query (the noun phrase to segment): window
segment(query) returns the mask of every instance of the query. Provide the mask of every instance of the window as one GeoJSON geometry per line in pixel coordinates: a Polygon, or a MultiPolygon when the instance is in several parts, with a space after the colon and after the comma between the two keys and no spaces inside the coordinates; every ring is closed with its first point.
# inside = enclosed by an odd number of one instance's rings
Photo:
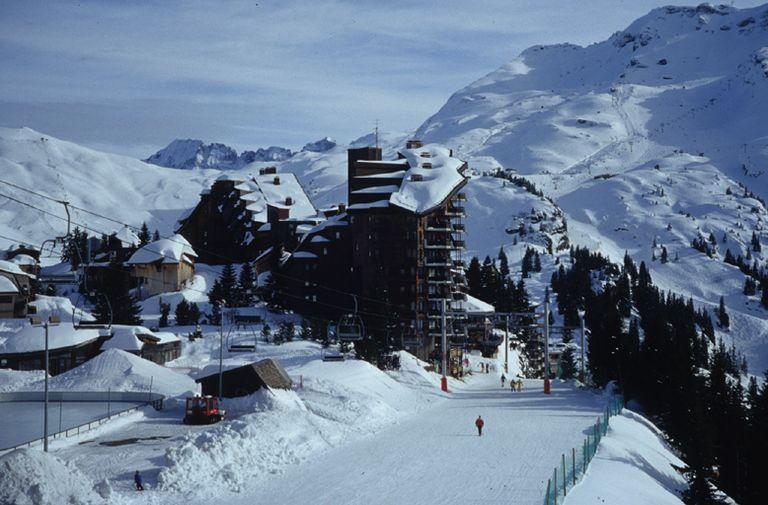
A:
{"type": "Polygon", "coordinates": [[[0,296],[0,303],[3,304],[9,304],[13,302],[13,296],[11,295],[4,295],[0,296]]]}

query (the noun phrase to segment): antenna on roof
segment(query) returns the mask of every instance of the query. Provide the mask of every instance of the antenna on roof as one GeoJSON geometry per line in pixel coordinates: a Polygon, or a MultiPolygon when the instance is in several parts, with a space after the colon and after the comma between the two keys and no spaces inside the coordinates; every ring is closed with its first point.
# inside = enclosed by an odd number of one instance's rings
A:
{"type": "Polygon", "coordinates": [[[375,146],[378,150],[379,146],[379,121],[377,118],[375,121],[374,135],[375,139],[375,146]]]}

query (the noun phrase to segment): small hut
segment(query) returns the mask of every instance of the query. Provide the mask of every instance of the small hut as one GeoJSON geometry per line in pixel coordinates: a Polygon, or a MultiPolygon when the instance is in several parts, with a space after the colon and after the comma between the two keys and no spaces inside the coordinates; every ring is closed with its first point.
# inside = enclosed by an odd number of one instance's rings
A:
{"type": "MultiPolygon", "coordinates": [[[[292,388],[292,382],[286,371],[279,362],[272,358],[268,358],[263,360],[223,371],[222,384],[222,396],[227,398],[247,396],[264,387],[276,389],[288,389],[292,388]]],[[[203,395],[218,396],[219,378],[218,370],[198,378],[195,381],[201,385],[203,395]]]]}

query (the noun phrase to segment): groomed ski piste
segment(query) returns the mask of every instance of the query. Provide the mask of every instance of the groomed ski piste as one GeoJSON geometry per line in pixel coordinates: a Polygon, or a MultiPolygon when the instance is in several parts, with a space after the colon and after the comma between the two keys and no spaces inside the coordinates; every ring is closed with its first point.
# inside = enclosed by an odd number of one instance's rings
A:
{"type": "MultiPolygon", "coordinates": [[[[169,398],[159,413],[150,408],[75,438],[54,441],[47,456],[37,447],[0,455],[0,503],[29,504],[91,503],[164,504],[226,503],[325,504],[473,503],[542,504],[547,481],[563,452],[579,446],[608,403],[605,392],[580,387],[574,382],[553,381],[552,395],[544,395],[542,381],[525,379],[520,393],[500,384],[504,352],[497,360],[470,355],[471,376],[449,381],[449,393],[440,392],[440,377],[411,355],[401,352],[401,371],[384,372],[361,360],[322,362],[323,349],[318,343],[298,340],[277,346],[259,341],[257,353],[224,354],[225,368],[267,357],[279,359],[295,382],[294,390],[261,390],[250,396],[225,402],[228,420],[212,427],[182,425],[184,389],[196,387],[191,379],[204,368],[218,365],[219,337],[211,326],[202,340],[184,344],[182,357],[162,367],[115,349],[55,379],[69,390],[84,390],[98,376],[98,386],[135,389],[150,377],[169,398]],[[134,490],[133,473],[140,470],[147,490],[134,490]],[[478,436],[474,423],[479,415],[486,421],[482,437],[478,436]],[[480,372],[480,363],[491,365],[489,374],[480,372]]],[[[624,415],[615,417],[590,469],[566,503],[592,503],[609,491],[622,494],[629,481],[643,482],[644,494],[629,495],[622,503],[680,503],[678,490],[686,488],[684,478],[670,465],[685,466],[666,447],[654,426],[639,416],[626,410],[624,415]]],[[[511,351],[508,378],[520,373],[518,354],[511,351]]],[[[19,372],[19,389],[36,389],[39,384],[19,372]]],[[[6,390],[16,372],[3,374],[6,390]]],[[[245,331],[238,337],[252,339],[245,331]]]]}

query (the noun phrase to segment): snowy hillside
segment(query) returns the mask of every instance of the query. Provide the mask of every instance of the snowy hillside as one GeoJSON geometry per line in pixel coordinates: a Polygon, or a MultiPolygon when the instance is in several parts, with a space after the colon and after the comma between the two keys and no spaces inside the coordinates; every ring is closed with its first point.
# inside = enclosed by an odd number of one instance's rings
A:
{"type": "MultiPolygon", "coordinates": [[[[185,174],[181,178],[178,171],[147,164],[127,157],[102,153],[68,142],[59,140],[27,128],[18,129],[0,128],[0,181],[13,183],[56,198],[68,200],[72,204],[138,226],[144,221],[152,228],[159,228],[162,234],[170,232],[179,215],[197,202],[199,192],[218,176],[219,171],[203,170],[185,174]]],[[[0,235],[39,245],[43,240],[66,234],[66,215],[62,205],[7,185],[0,182],[0,235]],[[24,203],[8,199],[9,196],[24,203]]],[[[118,224],[72,209],[73,222],[86,223],[98,231],[112,232],[121,228],[118,224]]],[[[0,246],[7,246],[13,242],[0,237],[0,246]]]]}
{"type": "MultiPolygon", "coordinates": [[[[694,301],[713,308],[722,294],[732,315],[731,330],[719,332],[727,339],[734,338],[756,372],[768,367],[767,315],[754,298],[741,294],[745,276],[735,267],[723,262],[727,250],[764,265],[762,254],[748,251],[753,231],[764,242],[766,215],[763,203],[746,195],[741,183],[765,198],[768,194],[768,122],[768,73],[768,6],[742,10],[704,5],[694,8],[667,7],[655,10],[603,42],[586,47],[570,45],[537,46],[524,51],[520,57],[454,94],[440,110],[416,131],[417,138],[452,146],[476,168],[504,167],[525,175],[555,201],[566,217],[570,242],[599,250],[619,262],[625,251],[649,264],[653,279],[663,288],[693,297],[694,301]],[[718,249],[711,258],[690,246],[698,236],[705,240],[715,235],[718,249]],[[669,263],[659,261],[663,248],[668,250],[669,263]]],[[[494,191],[482,191],[482,197],[468,201],[468,215],[505,208],[495,203],[478,204],[494,191]]],[[[472,231],[480,229],[489,220],[472,218],[468,240],[473,247],[472,231]]],[[[497,233],[483,240],[500,240],[506,237],[497,233]]]]}

